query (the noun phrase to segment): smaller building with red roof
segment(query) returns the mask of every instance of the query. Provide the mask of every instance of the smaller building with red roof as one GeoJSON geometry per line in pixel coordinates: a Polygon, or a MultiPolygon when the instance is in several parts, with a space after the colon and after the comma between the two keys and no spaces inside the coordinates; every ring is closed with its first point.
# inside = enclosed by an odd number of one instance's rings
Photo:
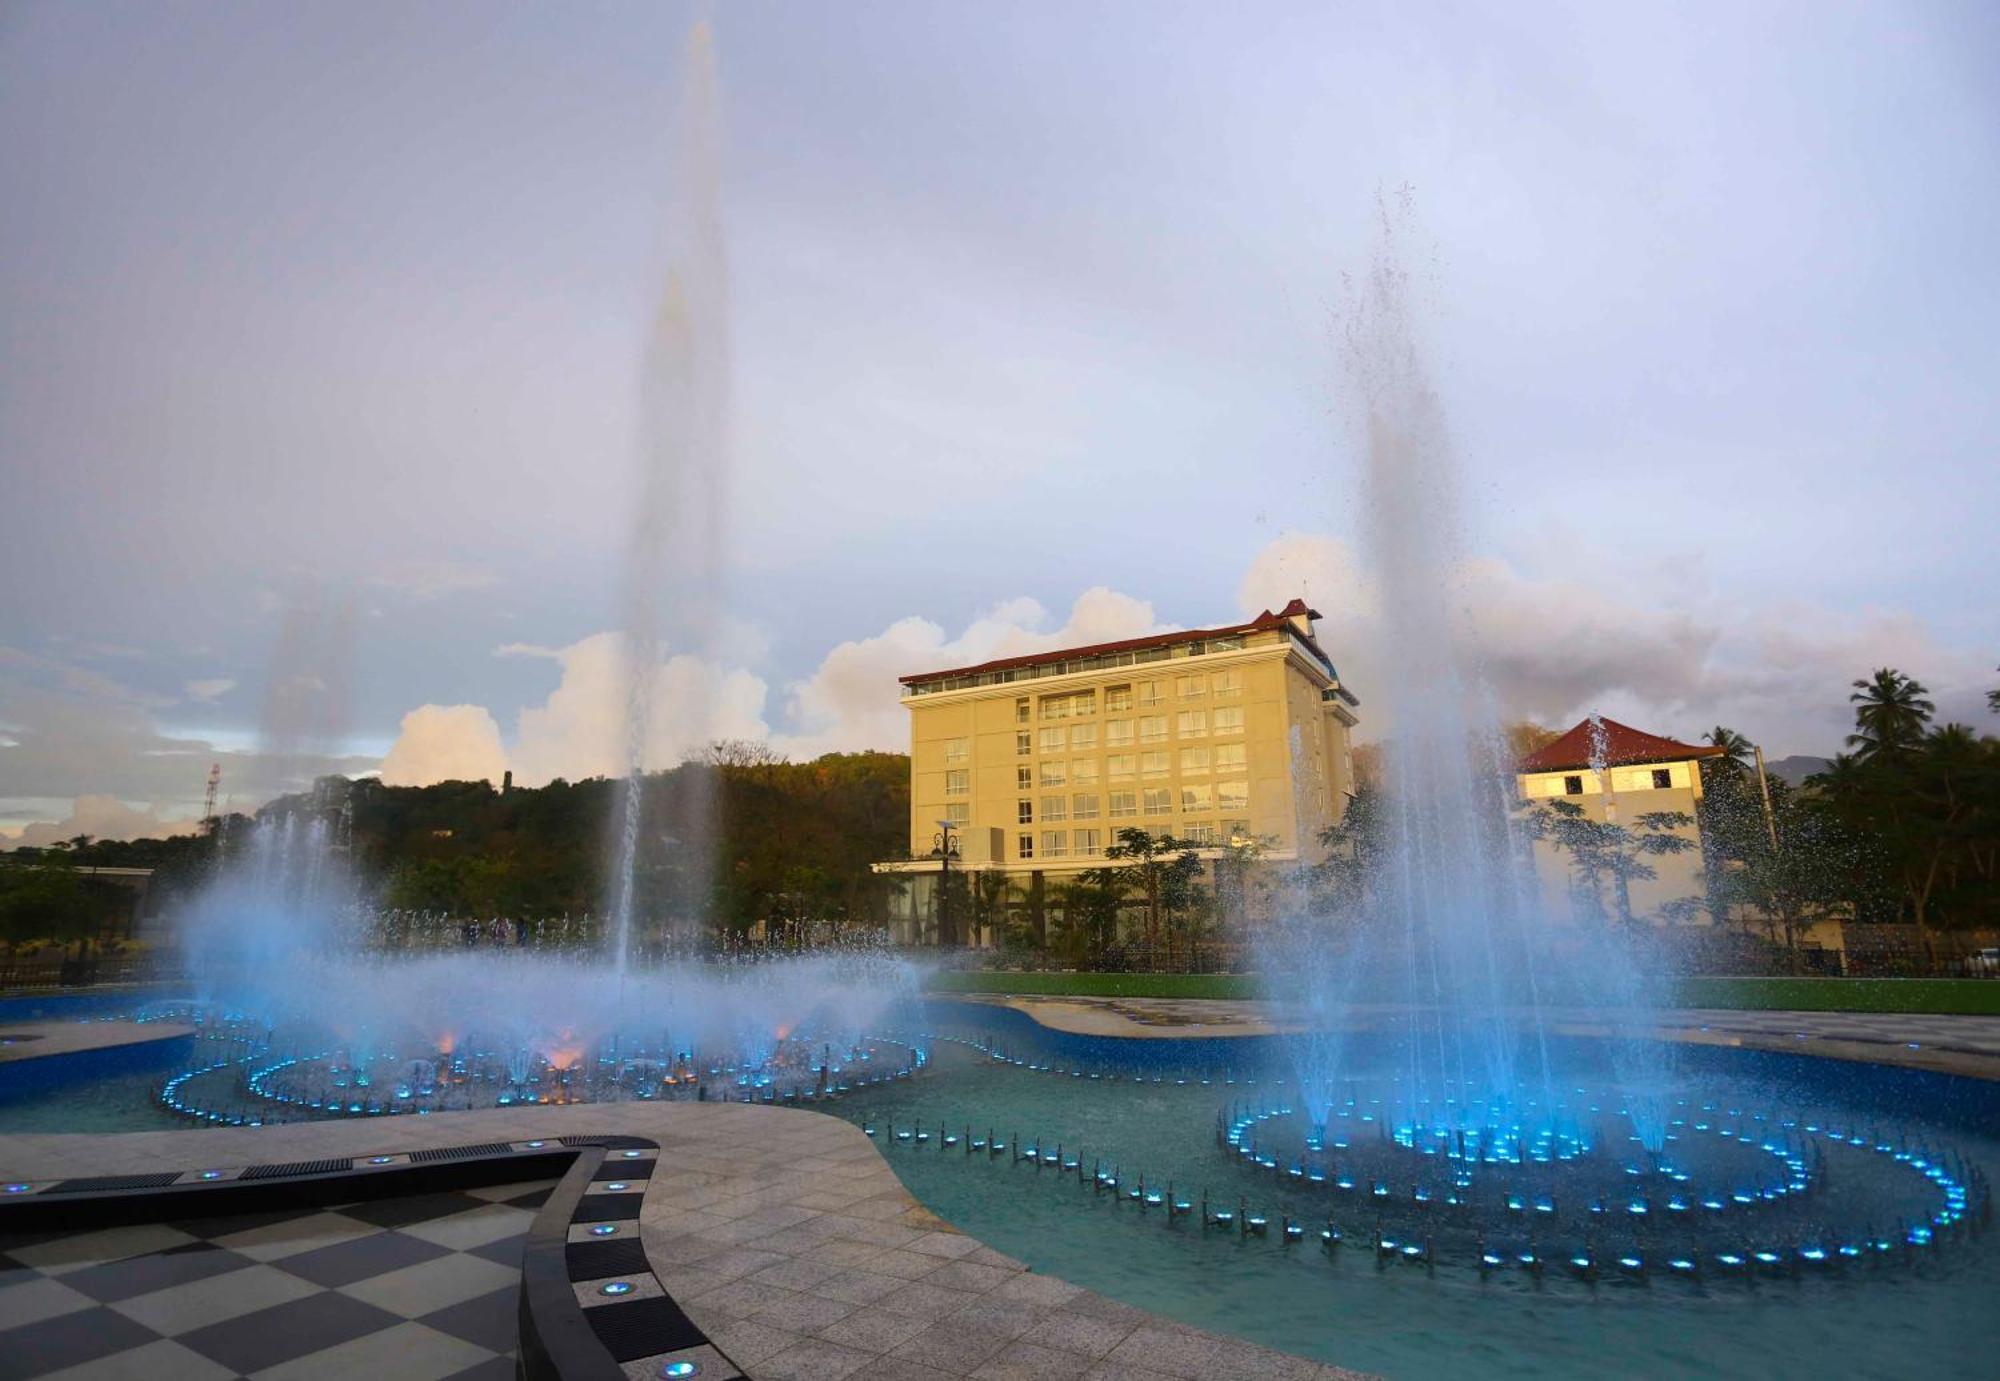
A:
{"type": "Polygon", "coordinates": [[[1537,870],[1547,904],[1566,913],[1588,909],[1598,915],[1616,915],[1628,909],[1635,919],[1684,923],[1705,921],[1706,872],[1696,816],[1703,789],[1701,762],[1721,755],[1719,747],[1684,743],[1593,714],[1516,761],[1518,793],[1526,808],[1621,827],[1632,842],[1644,834],[1669,834],[1688,840],[1693,846],[1676,852],[1634,853],[1653,877],[1587,877],[1577,856],[1545,831],[1535,848],[1537,870]]]}

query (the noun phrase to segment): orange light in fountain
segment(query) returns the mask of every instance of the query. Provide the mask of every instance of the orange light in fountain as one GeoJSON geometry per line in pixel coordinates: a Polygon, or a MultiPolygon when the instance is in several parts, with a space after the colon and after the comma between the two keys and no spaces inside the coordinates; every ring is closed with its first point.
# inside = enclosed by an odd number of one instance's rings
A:
{"type": "Polygon", "coordinates": [[[569,1071],[579,1064],[584,1052],[581,1046],[564,1046],[549,1051],[545,1057],[550,1067],[559,1071],[569,1071]]]}
{"type": "Polygon", "coordinates": [[[435,1048],[440,1055],[448,1057],[454,1053],[457,1041],[457,1036],[455,1032],[448,1031],[435,1038],[435,1048]]]}

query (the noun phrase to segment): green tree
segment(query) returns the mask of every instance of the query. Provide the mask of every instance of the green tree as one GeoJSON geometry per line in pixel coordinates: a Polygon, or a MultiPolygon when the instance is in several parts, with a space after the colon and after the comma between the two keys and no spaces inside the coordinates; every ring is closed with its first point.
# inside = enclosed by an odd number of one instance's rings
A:
{"type": "Polygon", "coordinates": [[[84,880],[66,858],[43,862],[0,867],[0,942],[5,942],[10,959],[22,944],[40,939],[63,943],[87,939],[95,930],[100,910],[84,880]]]}
{"type": "Polygon", "coordinates": [[[1546,839],[1557,850],[1568,854],[1587,911],[1602,911],[1602,887],[1608,880],[1613,893],[1618,918],[1628,924],[1635,921],[1630,892],[1631,883],[1658,877],[1650,860],[1685,852],[1697,847],[1696,841],[1683,832],[1695,824],[1693,816],[1675,811],[1648,812],[1637,816],[1629,828],[1611,821],[1591,821],[1580,804],[1556,798],[1526,809],[1524,819],[1530,837],[1546,839]]]}
{"type": "Polygon", "coordinates": [[[1121,898],[1135,898],[1141,910],[1144,946],[1149,962],[1157,963],[1171,916],[1182,914],[1196,900],[1192,887],[1203,866],[1192,845],[1169,834],[1154,835],[1144,829],[1128,826],[1118,830],[1113,844],[1106,850],[1107,868],[1087,870],[1082,876],[1094,884],[1114,890],[1121,898]]]}

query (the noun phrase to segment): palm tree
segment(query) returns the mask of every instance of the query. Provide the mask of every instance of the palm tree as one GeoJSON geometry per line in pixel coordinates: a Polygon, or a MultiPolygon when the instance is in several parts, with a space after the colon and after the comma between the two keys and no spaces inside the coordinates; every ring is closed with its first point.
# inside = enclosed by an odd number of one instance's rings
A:
{"type": "Polygon", "coordinates": [[[1935,708],[1926,687],[1892,668],[1879,668],[1867,679],[1854,681],[1850,702],[1856,704],[1856,732],[1847,737],[1847,743],[1857,749],[1856,756],[1863,759],[1899,756],[1920,744],[1935,708]]]}
{"type": "Polygon", "coordinates": [[[2000,714],[2000,688],[1988,692],[1987,699],[1990,712],[2000,714]]]}
{"type": "Polygon", "coordinates": [[[1721,776],[1739,777],[1748,769],[1754,749],[1749,740],[1738,732],[1718,724],[1704,736],[1709,744],[1722,750],[1719,756],[1708,760],[1711,769],[1721,776]]]}

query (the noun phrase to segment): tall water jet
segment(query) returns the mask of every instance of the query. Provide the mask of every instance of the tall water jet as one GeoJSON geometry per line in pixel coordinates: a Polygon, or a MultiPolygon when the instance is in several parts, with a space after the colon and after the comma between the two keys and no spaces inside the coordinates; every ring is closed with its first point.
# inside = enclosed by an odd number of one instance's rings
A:
{"type": "Polygon", "coordinates": [[[716,664],[729,440],[730,367],[727,256],[720,212],[720,118],[712,33],[705,21],[691,29],[682,64],[682,92],[676,132],[676,191],[662,298],[652,324],[640,385],[636,491],[625,576],[624,782],[617,809],[608,905],[614,961],[621,976],[628,963],[648,844],[660,851],[670,925],[687,930],[705,916],[712,853],[712,799],[707,772],[678,773],[657,808],[653,838],[647,839],[646,768],[665,742],[700,745],[711,736],[710,673],[716,664]],[[656,700],[663,648],[663,602],[677,632],[682,658],[671,707],[656,700]]]}
{"type": "MultiPolygon", "coordinates": [[[[1318,1121],[1351,1071],[1347,1037],[1361,992],[1376,1006],[1368,1018],[1393,1052],[1387,1108],[1399,1127],[1450,1129],[1512,1125],[1558,1131],[1573,1123],[1546,1023],[1554,997],[1610,1011],[1621,1025],[1645,1006],[1644,984],[1621,935],[1579,933],[1538,903],[1529,861],[1514,828],[1512,767],[1462,626],[1467,552],[1457,459],[1428,356],[1416,291],[1405,259],[1412,220],[1406,204],[1383,207],[1380,243],[1368,272],[1356,281],[1335,330],[1340,382],[1361,456],[1365,544],[1381,611],[1374,700],[1392,719],[1371,862],[1359,900],[1335,913],[1302,915],[1278,931],[1268,963],[1312,1029],[1295,1042],[1298,1074],[1318,1121]]],[[[1622,1095],[1649,1141],[1658,1135],[1659,1075],[1621,1054],[1622,1095]]]]}

